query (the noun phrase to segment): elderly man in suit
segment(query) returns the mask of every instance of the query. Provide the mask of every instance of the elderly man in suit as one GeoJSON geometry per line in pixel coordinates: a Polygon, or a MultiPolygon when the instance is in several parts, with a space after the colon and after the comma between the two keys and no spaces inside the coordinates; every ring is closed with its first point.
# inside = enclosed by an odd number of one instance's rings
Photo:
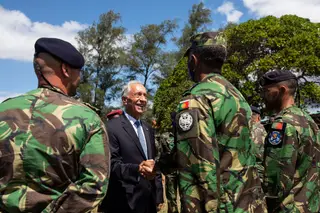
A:
{"type": "Polygon", "coordinates": [[[143,121],[141,121],[141,117],[145,111],[147,103],[147,95],[146,88],[139,82],[135,81],[131,81],[124,87],[122,95],[122,101],[124,108],[123,114],[118,117],[107,122],[111,153],[111,172],[108,193],[100,209],[110,213],[156,213],[157,209],[157,205],[163,204],[163,189],[161,181],[161,172],[156,170],[154,166],[155,162],[156,151],[153,130],[151,126],[143,121]]]}

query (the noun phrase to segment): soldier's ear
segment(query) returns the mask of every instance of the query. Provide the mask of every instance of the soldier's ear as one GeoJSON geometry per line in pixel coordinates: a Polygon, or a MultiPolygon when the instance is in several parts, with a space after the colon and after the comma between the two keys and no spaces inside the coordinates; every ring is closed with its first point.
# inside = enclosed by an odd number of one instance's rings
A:
{"type": "Polygon", "coordinates": [[[289,88],[283,85],[282,84],[279,88],[279,94],[283,95],[287,93],[289,90],[289,88]]]}
{"type": "Polygon", "coordinates": [[[61,66],[62,73],[64,77],[69,78],[70,76],[69,72],[68,67],[66,64],[62,63],[61,66]]]}
{"type": "Polygon", "coordinates": [[[199,61],[196,55],[192,54],[191,57],[192,62],[194,63],[195,67],[198,65],[199,61]]]}

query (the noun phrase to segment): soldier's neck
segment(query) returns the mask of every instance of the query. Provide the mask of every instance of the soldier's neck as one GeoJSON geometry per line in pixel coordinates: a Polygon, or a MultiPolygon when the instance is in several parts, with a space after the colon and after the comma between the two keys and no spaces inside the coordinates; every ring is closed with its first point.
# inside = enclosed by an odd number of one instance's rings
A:
{"type": "Polygon", "coordinates": [[[49,88],[54,87],[51,89],[54,89],[65,95],[68,95],[67,89],[63,86],[62,87],[53,83],[50,82],[50,86],[47,82],[43,81],[39,81],[38,84],[38,88],[43,87],[49,88]]]}
{"type": "Polygon", "coordinates": [[[208,75],[215,73],[216,74],[220,74],[221,76],[221,70],[219,69],[213,68],[215,69],[206,69],[202,72],[200,73],[199,78],[200,78],[199,80],[201,81],[205,79],[205,77],[206,79],[208,75]]]}
{"type": "Polygon", "coordinates": [[[278,113],[283,110],[287,108],[291,107],[295,105],[294,98],[292,97],[287,98],[289,99],[284,100],[278,113]]]}

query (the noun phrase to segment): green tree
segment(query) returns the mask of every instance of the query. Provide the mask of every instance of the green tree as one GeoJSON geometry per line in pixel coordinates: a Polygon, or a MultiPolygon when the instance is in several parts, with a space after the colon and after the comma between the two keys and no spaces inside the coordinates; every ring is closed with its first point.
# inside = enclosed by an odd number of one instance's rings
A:
{"type": "Polygon", "coordinates": [[[169,76],[172,72],[174,68],[177,63],[176,58],[176,52],[172,51],[173,52],[164,52],[160,57],[161,62],[161,66],[159,68],[159,72],[155,73],[153,77],[153,83],[158,86],[160,85],[163,80],[169,77],[169,76]]]}
{"type": "Polygon", "coordinates": [[[305,105],[311,102],[319,102],[320,98],[320,89],[318,84],[313,81],[320,75],[320,30],[320,24],[310,22],[310,20],[293,15],[286,15],[279,18],[269,16],[256,20],[250,20],[244,23],[227,28],[225,32],[228,38],[228,58],[223,70],[223,75],[240,90],[250,104],[261,105],[262,101],[259,94],[259,85],[257,80],[266,72],[275,69],[286,69],[293,70],[297,75],[299,80],[301,99],[301,103],[305,105]]]}
{"type": "Polygon", "coordinates": [[[177,26],[176,21],[167,20],[158,25],[154,24],[147,25],[141,27],[141,31],[134,35],[134,40],[126,56],[125,65],[128,68],[129,78],[134,79],[139,75],[143,77],[143,83],[146,88],[147,86],[148,80],[158,71],[162,65],[164,61],[162,60],[164,52],[163,49],[167,42],[169,35],[174,31],[177,26]]]}
{"type": "Polygon", "coordinates": [[[161,132],[170,130],[172,126],[171,123],[171,117],[170,113],[176,110],[176,108],[183,94],[186,89],[191,87],[194,83],[189,80],[187,69],[187,59],[181,59],[169,77],[163,80],[155,95],[154,100],[154,106],[153,111],[157,120],[157,124],[161,126],[160,130],[161,132]]]}
{"type": "Polygon", "coordinates": [[[79,95],[82,100],[104,111],[106,101],[109,101],[116,97],[117,92],[121,86],[123,81],[118,75],[121,69],[120,59],[124,49],[120,44],[124,39],[124,35],[125,29],[121,26],[117,25],[120,19],[120,14],[110,11],[101,15],[98,23],[94,23],[86,29],[78,33],[77,39],[80,52],[84,55],[86,63],[81,78],[81,83],[79,87],[79,95]]]}
{"type": "Polygon", "coordinates": [[[177,60],[179,60],[184,54],[187,49],[190,45],[190,41],[189,41],[191,36],[202,31],[206,31],[208,30],[208,26],[212,23],[211,15],[211,11],[210,9],[205,7],[204,3],[200,2],[199,4],[194,4],[189,12],[188,24],[187,22],[182,30],[182,34],[181,37],[176,40],[176,43],[179,49],[178,53],[177,54],[177,60]]]}
{"type": "Polygon", "coordinates": [[[211,10],[205,7],[203,3],[194,4],[189,12],[189,16],[188,23],[184,26],[182,30],[182,34],[180,38],[176,39],[176,43],[179,49],[177,52],[172,52],[165,56],[171,59],[166,59],[167,63],[166,66],[162,67],[160,76],[157,76],[158,83],[161,83],[156,93],[154,100],[154,105],[153,111],[157,120],[157,122],[161,127],[160,131],[168,131],[171,127],[171,121],[170,112],[175,111],[179,100],[182,96],[183,92],[192,86],[193,82],[190,81],[187,70],[187,65],[186,58],[182,58],[185,52],[190,45],[190,37],[195,34],[202,31],[206,30],[208,25],[212,24],[211,15],[211,10]],[[178,64],[175,66],[173,65],[178,64]]]}
{"type": "MultiPolygon", "coordinates": [[[[297,75],[299,79],[300,97],[301,103],[305,106],[310,103],[320,103],[320,97],[319,77],[320,71],[320,24],[311,22],[307,19],[302,18],[292,15],[286,15],[279,18],[271,16],[265,17],[258,20],[250,20],[244,23],[237,25],[228,25],[224,30],[228,40],[228,55],[227,60],[223,67],[222,74],[226,78],[241,91],[244,96],[251,105],[263,106],[260,96],[260,90],[258,80],[265,72],[275,69],[289,69],[294,71],[297,75]]],[[[167,129],[170,125],[170,113],[175,107],[167,107],[172,103],[176,104],[175,100],[179,98],[183,90],[189,88],[187,83],[189,79],[186,73],[186,65],[180,62],[175,71],[169,78],[162,82],[155,96],[154,111],[162,128],[167,129]],[[179,84],[179,88],[173,86],[179,84]],[[175,82],[173,85],[169,82],[175,82]]]]}

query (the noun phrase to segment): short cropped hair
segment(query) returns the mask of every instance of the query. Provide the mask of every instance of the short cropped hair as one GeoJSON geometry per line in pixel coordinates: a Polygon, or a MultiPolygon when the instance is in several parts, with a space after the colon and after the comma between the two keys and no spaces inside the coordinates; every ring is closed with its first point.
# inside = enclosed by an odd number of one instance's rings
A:
{"type": "Polygon", "coordinates": [[[130,81],[125,85],[123,86],[122,93],[122,97],[127,97],[131,87],[131,85],[135,84],[139,84],[144,85],[140,82],[135,80],[131,81],[130,81]]]}
{"type": "Polygon", "coordinates": [[[297,90],[298,84],[298,83],[296,79],[292,79],[285,81],[277,83],[280,85],[285,84],[289,89],[289,94],[292,96],[294,96],[297,90]]]}
{"type": "Polygon", "coordinates": [[[192,54],[199,56],[199,60],[206,65],[210,67],[221,69],[223,65],[226,58],[227,54],[225,47],[218,45],[214,46],[211,46],[197,47],[192,50],[192,54]]]}

